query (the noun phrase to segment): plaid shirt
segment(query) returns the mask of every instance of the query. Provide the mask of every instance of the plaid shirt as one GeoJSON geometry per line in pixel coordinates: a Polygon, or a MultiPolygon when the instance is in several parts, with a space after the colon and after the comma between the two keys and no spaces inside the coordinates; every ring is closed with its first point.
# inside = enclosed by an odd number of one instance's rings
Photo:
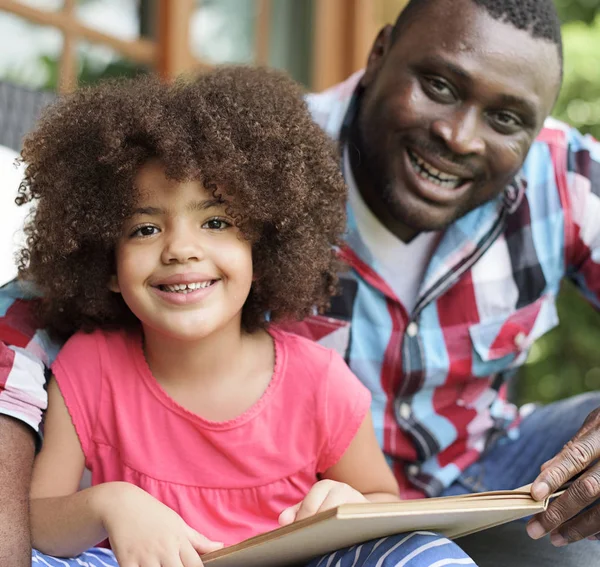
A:
{"type": "MultiPolygon", "coordinates": [[[[399,480],[405,497],[439,494],[477,459],[495,432],[517,432],[518,411],[504,399],[502,386],[507,376],[525,361],[530,346],[537,338],[558,324],[555,299],[564,276],[571,278],[595,307],[600,305],[600,144],[551,118],[532,147],[518,178],[496,199],[462,217],[446,230],[428,265],[414,310],[408,313],[378,272],[377,262],[360,238],[350,209],[346,245],[341,253],[352,269],[342,280],[342,294],[333,300],[330,313],[294,325],[295,330],[343,353],[352,370],[373,393],[372,412],[377,435],[399,480]]],[[[0,352],[0,411],[21,418],[36,428],[44,404],[43,363],[47,365],[55,353],[44,334],[27,324],[27,305],[15,296],[15,284],[0,291],[0,338],[17,345],[0,352]]],[[[307,97],[314,119],[335,139],[339,141],[345,119],[352,114],[352,96],[360,74],[325,92],[307,97]]]]}

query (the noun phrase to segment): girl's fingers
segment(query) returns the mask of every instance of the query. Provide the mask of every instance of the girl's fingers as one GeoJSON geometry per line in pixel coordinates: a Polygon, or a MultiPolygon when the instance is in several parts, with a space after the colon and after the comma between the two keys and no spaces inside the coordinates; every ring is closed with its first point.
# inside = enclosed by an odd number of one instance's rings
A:
{"type": "Polygon", "coordinates": [[[328,481],[320,481],[314,485],[302,502],[294,520],[297,521],[313,516],[320,509],[322,504],[326,499],[332,489],[332,483],[328,481]]]}
{"type": "Polygon", "coordinates": [[[190,542],[181,547],[179,554],[180,556],[181,564],[185,567],[202,567],[203,565],[202,561],[199,554],[190,542]]]}
{"type": "Polygon", "coordinates": [[[278,519],[280,525],[283,526],[288,525],[294,522],[296,518],[297,513],[301,506],[302,502],[300,502],[284,510],[281,513],[278,519]]]}
{"type": "Polygon", "coordinates": [[[203,535],[189,527],[188,538],[190,543],[197,553],[197,554],[201,555],[215,551],[216,551],[224,547],[224,544],[220,542],[213,542],[203,535]]]}

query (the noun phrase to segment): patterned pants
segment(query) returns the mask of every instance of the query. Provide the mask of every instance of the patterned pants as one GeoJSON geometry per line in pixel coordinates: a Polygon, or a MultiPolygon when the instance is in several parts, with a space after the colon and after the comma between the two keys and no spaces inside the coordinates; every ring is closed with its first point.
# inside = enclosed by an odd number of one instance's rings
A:
{"type": "MultiPolygon", "coordinates": [[[[375,540],[339,551],[311,561],[306,567],[443,567],[474,566],[475,564],[456,544],[447,539],[429,532],[416,532],[375,540]]],[[[112,552],[104,549],[95,548],[75,558],[63,559],[51,557],[34,550],[32,557],[32,567],[119,567],[112,552]]]]}

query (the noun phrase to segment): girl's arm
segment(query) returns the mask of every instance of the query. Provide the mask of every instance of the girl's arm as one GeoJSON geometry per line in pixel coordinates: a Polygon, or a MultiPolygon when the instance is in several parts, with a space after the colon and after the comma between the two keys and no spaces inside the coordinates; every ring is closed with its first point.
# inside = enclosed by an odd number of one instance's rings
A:
{"type": "Polygon", "coordinates": [[[108,538],[119,563],[123,565],[169,565],[189,567],[202,566],[199,555],[221,548],[222,544],[210,541],[187,525],[177,513],[137,486],[124,482],[110,482],[77,492],[85,465],[83,452],[63,398],[53,378],[48,387],[49,407],[45,423],[45,437],[43,447],[34,465],[31,493],[31,526],[33,547],[47,554],[62,557],[73,557],[108,538]]]}
{"type": "Polygon", "coordinates": [[[48,387],[49,404],[44,426],[44,438],[41,451],[35,460],[30,494],[31,504],[31,521],[32,543],[34,547],[45,553],[58,556],[74,556],[84,551],[107,537],[101,521],[98,504],[110,494],[111,485],[105,485],[77,492],[84,469],[84,455],[63,398],[54,379],[50,380],[48,387]]]}
{"type": "Polygon", "coordinates": [[[331,508],[347,503],[400,501],[398,485],[377,441],[370,412],[368,412],[351,443],[339,461],[321,475],[322,480],[314,485],[306,497],[296,505],[283,511],[279,518],[280,524],[286,525],[331,508]]]}
{"type": "Polygon", "coordinates": [[[348,448],[339,461],[320,476],[323,478],[347,484],[362,494],[368,501],[399,501],[399,488],[393,473],[387,462],[376,438],[370,410],[369,411],[348,448]]]}

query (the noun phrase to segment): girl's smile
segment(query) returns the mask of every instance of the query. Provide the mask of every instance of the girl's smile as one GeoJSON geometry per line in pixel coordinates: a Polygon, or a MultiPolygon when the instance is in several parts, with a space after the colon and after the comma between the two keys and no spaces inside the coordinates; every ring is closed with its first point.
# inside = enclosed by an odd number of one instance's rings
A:
{"type": "Polygon", "coordinates": [[[183,274],[176,274],[162,280],[158,283],[152,284],[151,287],[158,296],[165,301],[177,305],[187,305],[196,303],[204,300],[215,288],[220,283],[220,278],[209,278],[204,275],[195,273],[187,273],[183,274]]]}

